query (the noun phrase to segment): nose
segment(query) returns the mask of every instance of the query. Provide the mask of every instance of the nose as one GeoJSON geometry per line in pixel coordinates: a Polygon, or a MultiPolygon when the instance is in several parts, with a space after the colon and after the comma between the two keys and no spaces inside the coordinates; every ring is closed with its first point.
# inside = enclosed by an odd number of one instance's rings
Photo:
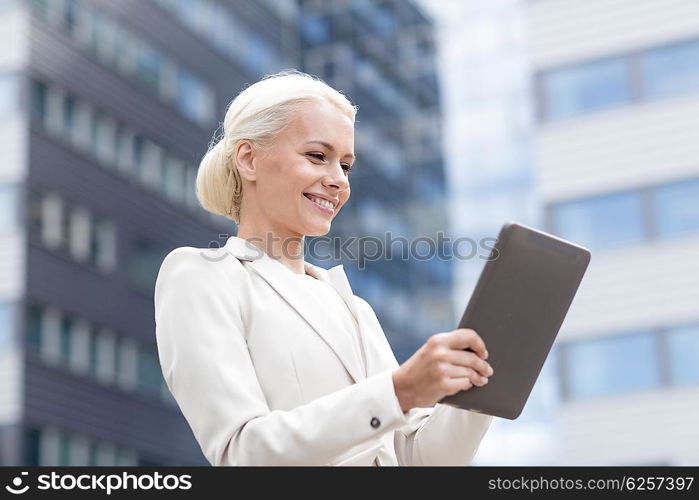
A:
{"type": "Polygon", "coordinates": [[[338,161],[335,165],[323,180],[323,184],[327,186],[333,186],[343,191],[349,188],[349,181],[347,176],[341,164],[338,161]]]}

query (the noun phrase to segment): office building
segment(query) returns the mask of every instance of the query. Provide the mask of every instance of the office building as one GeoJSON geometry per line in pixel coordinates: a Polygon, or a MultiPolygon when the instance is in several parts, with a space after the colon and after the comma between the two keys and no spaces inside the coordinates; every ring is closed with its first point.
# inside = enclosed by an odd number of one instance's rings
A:
{"type": "Polygon", "coordinates": [[[280,1],[246,3],[203,0],[191,5],[177,1],[19,0],[0,3],[0,32],[4,48],[0,56],[0,94],[3,144],[0,171],[0,252],[3,262],[0,273],[0,465],[202,465],[207,463],[162,378],[155,344],[152,289],[162,257],[175,246],[223,244],[217,235],[231,232],[232,223],[201,210],[193,190],[196,169],[228,102],[244,85],[267,73],[298,64],[296,4],[280,1]]]}
{"type": "Polygon", "coordinates": [[[699,307],[699,143],[695,134],[699,127],[699,4],[692,0],[536,0],[527,3],[531,61],[537,108],[535,155],[537,190],[545,207],[546,227],[552,232],[591,248],[593,258],[560,334],[559,358],[562,402],[557,411],[561,429],[562,463],[574,465],[698,465],[699,459],[699,307]]]}
{"type": "Polygon", "coordinates": [[[342,262],[356,293],[366,299],[374,308],[399,362],[405,361],[431,334],[453,329],[455,318],[450,295],[452,284],[452,261],[448,257],[450,250],[439,238],[439,233],[450,235],[446,198],[446,179],[441,139],[441,104],[435,57],[434,29],[432,20],[413,1],[340,0],[336,1],[302,0],[300,4],[302,55],[303,68],[346,93],[358,107],[355,143],[357,159],[351,175],[352,195],[329,235],[341,238],[361,238],[356,244],[348,245],[351,255],[342,262]]]}
{"type": "MultiPolygon", "coordinates": [[[[176,246],[220,246],[237,228],[228,220],[201,210],[193,190],[197,166],[210,141],[218,134],[226,105],[244,86],[281,69],[300,67],[326,78],[360,104],[357,143],[359,162],[353,173],[353,198],[332,230],[343,237],[381,234],[388,229],[401,236],[429,236],[445,228],[444,175],[439,140],[439,106],[430,23],[411,2],[336,2],[177,0],[11,0],[0,3],[0,34],[5,48],[0,54],[0,109],[3,144],[0,171],[0,346],[0,465],[204,465],[208,464],[162,378],[155,343],[152,291],[162,258],[176,246]],[[312,39],[323,30],[322,16],[313,19],[312,11],[336,13],[344,22],[328,24],[337,43],[312,39]]],[[[450,263],[443,261],[384,260],[370,263],[361,271],[350,261],[346,266],[356,293],[372,302],[399,358],[406,359],[425,337],[449,324],[450,263]]]]}

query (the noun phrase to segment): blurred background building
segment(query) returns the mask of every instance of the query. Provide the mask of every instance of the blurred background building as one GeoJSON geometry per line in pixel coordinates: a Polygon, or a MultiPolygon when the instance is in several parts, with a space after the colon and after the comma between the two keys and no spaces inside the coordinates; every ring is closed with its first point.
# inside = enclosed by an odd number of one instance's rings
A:
{"type": "MultiPolygon", "coordinates": [[[[532,153],[534,129],[528,64],[525,2],[518,0],[425,0],[424,5],[435,19],[440,77],[444,107],[443,145],[448,173],[448,201],[452,232],[457,237],[466,237],[480,244],[490,238],[494,239],[505,221],[514,220],[532,226],[541,227],[541,209],[535,194],[533,159],[532,153]]],[[[531,465],[555,462],[557,454],[556,425],[553,413],[557,400],[556,356],[551,353],[521,416],[517,420],[495,419],[484,439],[474,461],[475,465],[531,465]]],[[[454,260],[453,304],[458,314],[462,314],[485,263],[486,252],[480,252],[479,256],[454,260]]],[[[460,244],[459,254],[468,257],[470,245],[460,244]]]]}
{"type": "Polygon", "coordinates": [[[593,254],[590,266],[560,334],[559,357],[562,402],[557,411],[561,432],[562,463],[593,465],[699,465],[699,251],[699,3],[693,0],[539,0],[527,2],[531,69],[537,109],[535,152],[537,191],[545,210],[545,227],[553,233],[588,246],[593,254]]]}
{"type": "MultiPolygon", "coordinates": [[[[207,463],[162,379],[154,340],[153,287],[162,258],[176,246],[217,246],[237,230],[232,222],[201,210],[194,192],[196,168],[210,141],[221,133],[219,126],[228,103],[245,86],[284,68],[302,68],[326,78],[360,106],[352,198],[329,236],[383,235],[386,229],[407,239],[447,230],[437,82],[431,24],[412,2],[165,0],[8,0],[0,3],[0,108],[3,145],[0,175],[0,347],[0,465],[203,465],[207,463]]],[[[451,316],[449,260],[411,261],[369,255],[366,269],[358,271],[356,261],[342,259],[357,294],[372,302],[400,361],[406,359],[430,333],[447,328],[451,316]]],[[[322,260],[318,264],[328,268],[336,263],[322,260]]]]}
{"type": "MultiPolygon", "coordinates": [[[[513,218],[590,247],[593,259],[550,356],[521,417],[515,422],[496,418],[475,459],[475,464],[548,465],[696,465],[699,461],[699,434],[694,423],[699,420],[699,246],[699,159],[696,130],[699,105],[699,6],[695,1],[560,0],[424,1],[438,19],[441,79],[444,84],[446,157],[450,179],[450,211],[455,231],[492,236],[506,219],[513,218]],[[488,144],[496,146],[488,157],[482,154],[488,144]],[[511,162],[498,161],[514,150],[511,162]]],[[[481,264],[470,262],[458,264],[455,294],[473,288],[481,264]]]]}
{"type": "Polygon", "coordinates": [[[182,2],[157,1],[39,0],[1,2],[0,22],[3,47],[0,57],[0,89],[2,108],[1,216],[0,395],[0,460],[2,464],[182,465],[206,463],[185,421],[166,388],[160,370],[154,338],[153,286],[162,257],[173,248],[187,245],[204,247],[232,228],[200,209],[193,188],[197,165],[232,95],[262,74],[296,64],[299,57],[294,3],[252,3],[201,1],[189,8],[182,2]]]}
{"type": "MultiPolygon", "coordinates": [[[[226,105],[245,86],[272,72],[294,67],[316,74],[347,94],[359,108],[351,198],[328,236],[394,238],[393,255],[373,255],[376,245],[350,246],[358,259],[307,258],[325,268],[343,262],[356,294],[372,303],[400,363],[409,357],[429,335],[455,327],[484,263],[483,259],[415,259],[430,246],[414,245],[411,259],[400,258],[417,237],[494,238],[503,222],[512,218],[590,247],[593,253],[590,267],[523,415],[514,422],[496,418],[473,463],[533,466],[537,464],[699,464],[699,285],[699,75],[699,4],[691,0],[305,0],[0,0],[0,139],[0,422],[0,465],[207,465],[206,461],[162,378],[154,340],[153,285],[163,257],[175,247],[221,245],[236,229],[234,223],[201,210],[194,192],[196,169],[212,138],[218,137],[226,105]]],[[[438,257],[455,249],[438,247],[438,257]]]]}
{"type": "MultiPolygon", "coordinates": [[[[452,262],[445,255],[449,248],[430,249],[429,244],[417,244],[412,248],[412,257],[438,252],[444,258],[400,258],[411,252],[409,245],[419,237],[437,241],[439,232],[448,233],[445,172],[442,153],[439,85],[437,75],[433,24],[412,1],[338,0],[302,0],[299,20],[302,37],[302,64],[305,71],[320,76],[333,86],[344,91],[359,108],[356,128],[355,147],[358,160],[351,174],[352,198],[335,222],[329,236],[375,238],[384,243],[388,231],[395,242],[384,247],[391,253],[375,258],[377,246],[367,241],[350,247],[360,261],[366,259],[365,269],[359,269],[358,263],[345,258],[342,262],[356,294],[365,298],[375,310],[399,362],[408,358],[429,335],[454,328],[451,302],[452,262]]],[[[332,263],[322,262],[323,267],[330,267],[332,263]]]]}

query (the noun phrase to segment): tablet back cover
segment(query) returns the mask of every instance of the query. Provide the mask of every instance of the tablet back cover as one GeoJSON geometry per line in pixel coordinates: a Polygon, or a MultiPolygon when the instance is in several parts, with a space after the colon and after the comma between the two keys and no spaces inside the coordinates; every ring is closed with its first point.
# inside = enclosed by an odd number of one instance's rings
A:
{"type": "Polygon", "coordinates": [[[520,415],[550,351],[588,265],[591,253],[588,249],[549,234],[514,222],[508,222],[502,228],[488,260],[485,265],[458,327],[474,329],[485,342],[489,355],[488,361],[495,370],[487,385],[466,390],[444,398],[439,403],[513,420],[520,415]]]}

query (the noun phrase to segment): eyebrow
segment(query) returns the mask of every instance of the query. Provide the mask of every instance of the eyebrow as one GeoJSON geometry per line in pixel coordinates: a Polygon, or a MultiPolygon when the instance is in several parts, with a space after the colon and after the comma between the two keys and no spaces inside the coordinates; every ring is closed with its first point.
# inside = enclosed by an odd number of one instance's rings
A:
{"type": "MultiPolygon", "coordinates": [[[[330,144],[324,141],[320,140],[312,140],[307,142],[304,144],[308,144],[315,143],[320,144],[325,147],[329,150],[334,152],[335,148],[330,144]]],[[[343,158],[347,157],[350,158],[355,159],[355,155],[351,153],[348,153],[343,156],[343,158]]]]}

